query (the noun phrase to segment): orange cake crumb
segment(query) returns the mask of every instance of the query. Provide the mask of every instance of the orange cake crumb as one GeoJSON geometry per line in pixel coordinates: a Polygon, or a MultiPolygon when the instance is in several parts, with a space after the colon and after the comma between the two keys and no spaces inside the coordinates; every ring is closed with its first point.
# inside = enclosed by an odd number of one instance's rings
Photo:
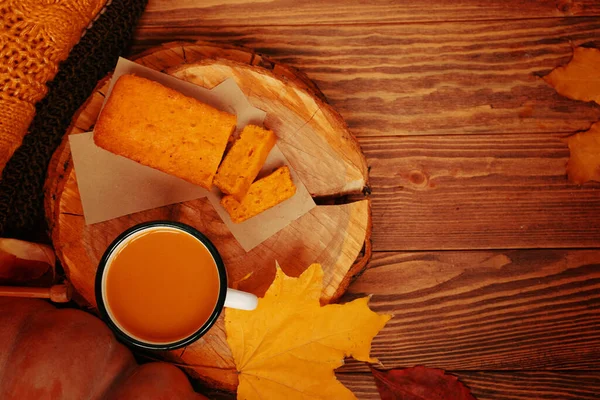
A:
{"type": "Polygon", "coordinates": [[[238,223],[242,222],[292,197],[296,193],[296,188],[292,180],[288,166],[282,166],[271,174],[253,183],[244,198],[240,202],[230,195],[223,197],[221,204],[229,214],[233,222],[238,223]]]}
{"type": "Polygon", "coordinates": [[[94,140],[99,147],[199,185],[210,190],[214,176],[221,161],[230,137],[236,126],[236,116],[223,112],[153,81],[133,75],[123,75],[117,81],[98,119],[94,132],[94,140]]]}
{"type": "Polygon", "coordinates": [[[226,155],[215,176],[214,183],[223,193],[233,195],[238,201],[242,200],[260,171],[269,153],[275,144],[276,140],[276,136],[273,132],[254,125],[249,125],[244,128],[239,138],[233,145],[226,155]]]}

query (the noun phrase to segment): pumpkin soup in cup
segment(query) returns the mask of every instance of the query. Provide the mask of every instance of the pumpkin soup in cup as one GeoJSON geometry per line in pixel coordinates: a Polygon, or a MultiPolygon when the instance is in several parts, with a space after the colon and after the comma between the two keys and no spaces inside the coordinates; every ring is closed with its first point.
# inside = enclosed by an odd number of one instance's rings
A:
{"type": "Polygon", "coordinates": [[[252,294],[228,289],[226,272],[222,259],[213,244],[202,234],[188,225],[167,221],[155,221],[137,225],[121,234],[109,247],[102,258],[96,276],[96,299],[100,313],[120,339],[135,346],[147,349],[164,350],[182,347],[200,338],[216,321],[224,306],[250,310],[257,306],[257,298],[252,294]]]}

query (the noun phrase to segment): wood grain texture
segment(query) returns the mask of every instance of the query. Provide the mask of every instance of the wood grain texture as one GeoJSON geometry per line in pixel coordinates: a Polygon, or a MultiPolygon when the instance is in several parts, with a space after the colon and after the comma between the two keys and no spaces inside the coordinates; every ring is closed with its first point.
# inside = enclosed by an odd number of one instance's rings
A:
{"type": "MultiPolygon", "coordinates": [[[[469,387],[478,400],[536,400],[547,399],[574,400],[597,399],[600,392],[600,371],[511,371],[507,372],[497,371],[450,371],[469,387]]],[[[380,400],[373,378],[369,373],[358,373],[356,374],[338,374],[337,376],[340,381],[354,392],[359,400],[380,400]]]]}
{"type": "MultiPolygon", "coordinates": [[[[365,199],[345,204],[319,205],[250,251],[245,252],[221,220],[209,201],[205,198],[148,210],[86,226],[68,141],[68,135],[90,130],[98,115],[108,87],[108,79],[99,83],[94,93],[78,113],[51,162],[45,189],[47,218],[53,244],[82,305],[95,309],[94,281],[98,264],[107,247],[120,233],[139,223],[156,220],[175,220],[194,227],[206,235],[217,248],[225,264],[230,286],[262,296],[274,278],[276,261],[289,276],[297,276],[313,263],[322,264],[324,272],[322,302],[334,301],[343,294],[353,277],[364,269],[370,256],[370,200],[365,199]]],[[[183,46],[176,44],[159,47],[139,58],[138,62],[159,70],[170,68],[170,74],[208,88],[213,87],[230,77],[236,80],[250,101],[268,113],[265,123],[278,135],[280,148],[292,147],[286,154],[288,162],[296,168],[303,182],[313,195],[334,196],[347,193],[361,193],[368,180],[366,162],[357,143],[333,109],[323,102],[303,76],[275,63],[268,69],[251,64],[259,59],[252,54],[229,48],[221,53],[216,47],[194,44],[183,46]],[[206,59],[207,54],[225,57],[231,54],[236,61],[206,59]]],[[[201,339],[186,347],[163,355],[177,364],[188,364],[186,370],[194,376],[220,388],[236,390],[237,374],[225,337],[222,314],[218,323],[201,339]]]]}
{"type": "Polygon", "coordinates": [[[518,400],[549,399],[574,400],[597,399],[600,393],[600,371],[536,371],[502,372],[470,372],[462,371],[456,373],[471,389],[478,400],[518,400]]]}
{"type": "Polygon", "coordinates": [[[539,0],[535,1],[477,0],[470,0],[458,2],[450,0],[431,0],[426,2],[373,0],[369,1],[349,0],[329,0],[314,2],[301,2],[290,0],[211,0],[207,1],[187,0],[150,0],[141,22],[142,26],[161,24],[161,20],[168,20],[176,27],[190,26],[202,21],[203,25],[220,26],[243,25],[256,26],[322,24],[350,24],[364,22],[381,23],[461,20],[520,19],[524,17],[541,18],[569,16],[600,15],[600,4],[594,0],[539,0]]]}
{"type": "Polygon", "coordinates": [[[569,153],[567,145],[559,134],[523,134],[518,135],[435,136],[363,138],[361,142],[371,168],[374,228],[373,241],[375,250],[399,250],[507,248],[600,247],[600,183],[592,181],[580,187],[567,181],[565,167],[569,153]]]}
{"type": "Polygon", "coordinates": [[[165,16],[156,15],[153,25],[142,23],[136,34],[134,49],[138,50],[174,39],[201,39],[223,44],[233,44],[245,46],[300,69],[316,82],[334,108],[340,112],[356,136],[406,135],[569,132],[586,129],[600,117],[600,106],[568,99],[560,96],[540,78],[557,66],[569,62],[573,46],[585,45],[600,47],[600,17],[555,19],[417,24],[376,24],[309,26],[247,26],[212,27],[200,19],[180,28],[165,16]]]}
{"type": "MultiPolygon", "coordinates": [[[[374,340],[371,354],[379,359],[385,369],[422,365],[450,370],[513,370],[558,369],[577,370],[600,369],[600,252],[589,250],[517,250],[513,251],[488,251],[376,253],[369,268],[350,288],[343,301],[373,293],[370,307],[378,312],[393,313],[394,317],[374,340]]],[[[366,371],[364,363],[348,362],[340,371],[366,371]]]]}

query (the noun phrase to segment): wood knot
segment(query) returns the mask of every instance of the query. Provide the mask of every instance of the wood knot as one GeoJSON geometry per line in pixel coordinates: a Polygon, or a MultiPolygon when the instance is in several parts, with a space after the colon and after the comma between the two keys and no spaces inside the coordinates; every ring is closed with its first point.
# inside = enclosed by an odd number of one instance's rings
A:
{"type": "Polygon", "coordinates": [[[418,170],[414,170],[410,172],[408,177],[409,181],[415,185],[420,186],[422,187],[427,185],[429,180],[426,174],[418,170]]]}
{"type": "Polygon", "coordinates": [[[573,0],[556,0],[555,3],[556,8],[561,12],[568,15],[573,15],[573,9],[572,11],[573,4],[573,0]]]}

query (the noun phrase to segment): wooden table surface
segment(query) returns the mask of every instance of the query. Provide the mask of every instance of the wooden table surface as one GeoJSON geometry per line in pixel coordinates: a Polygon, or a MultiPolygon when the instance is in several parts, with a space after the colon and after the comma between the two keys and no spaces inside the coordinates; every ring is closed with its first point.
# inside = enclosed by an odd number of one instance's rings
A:
{"type": "MultiPolygon", "coordinates": [[[[372,308],[396,315],[373,343],[373,353],[388,369],[421,365],[447,369],[468,384],[478,399],[583,399],[600,397],[600,182],[577,186],[567,182],[564,168],[570,152],[562,139],[600,119],[600,106],[562,98],[539,77],[570,60],[573,46],[600,47],[600,0],[431,0],[427,1],[349,0],[292,1],[288,0],[151,0],[135,35],[132,54],[166,41],[189,39],[244,46],[300,69],[314,80],[360,141],[371,169],[374,256],[368,270],[351,286],[346,299],[373,293],[372,308]]],[[[349,362],[337,376],[362,399],[378,399],[374,381],[363,364],[349,362]]]]}

